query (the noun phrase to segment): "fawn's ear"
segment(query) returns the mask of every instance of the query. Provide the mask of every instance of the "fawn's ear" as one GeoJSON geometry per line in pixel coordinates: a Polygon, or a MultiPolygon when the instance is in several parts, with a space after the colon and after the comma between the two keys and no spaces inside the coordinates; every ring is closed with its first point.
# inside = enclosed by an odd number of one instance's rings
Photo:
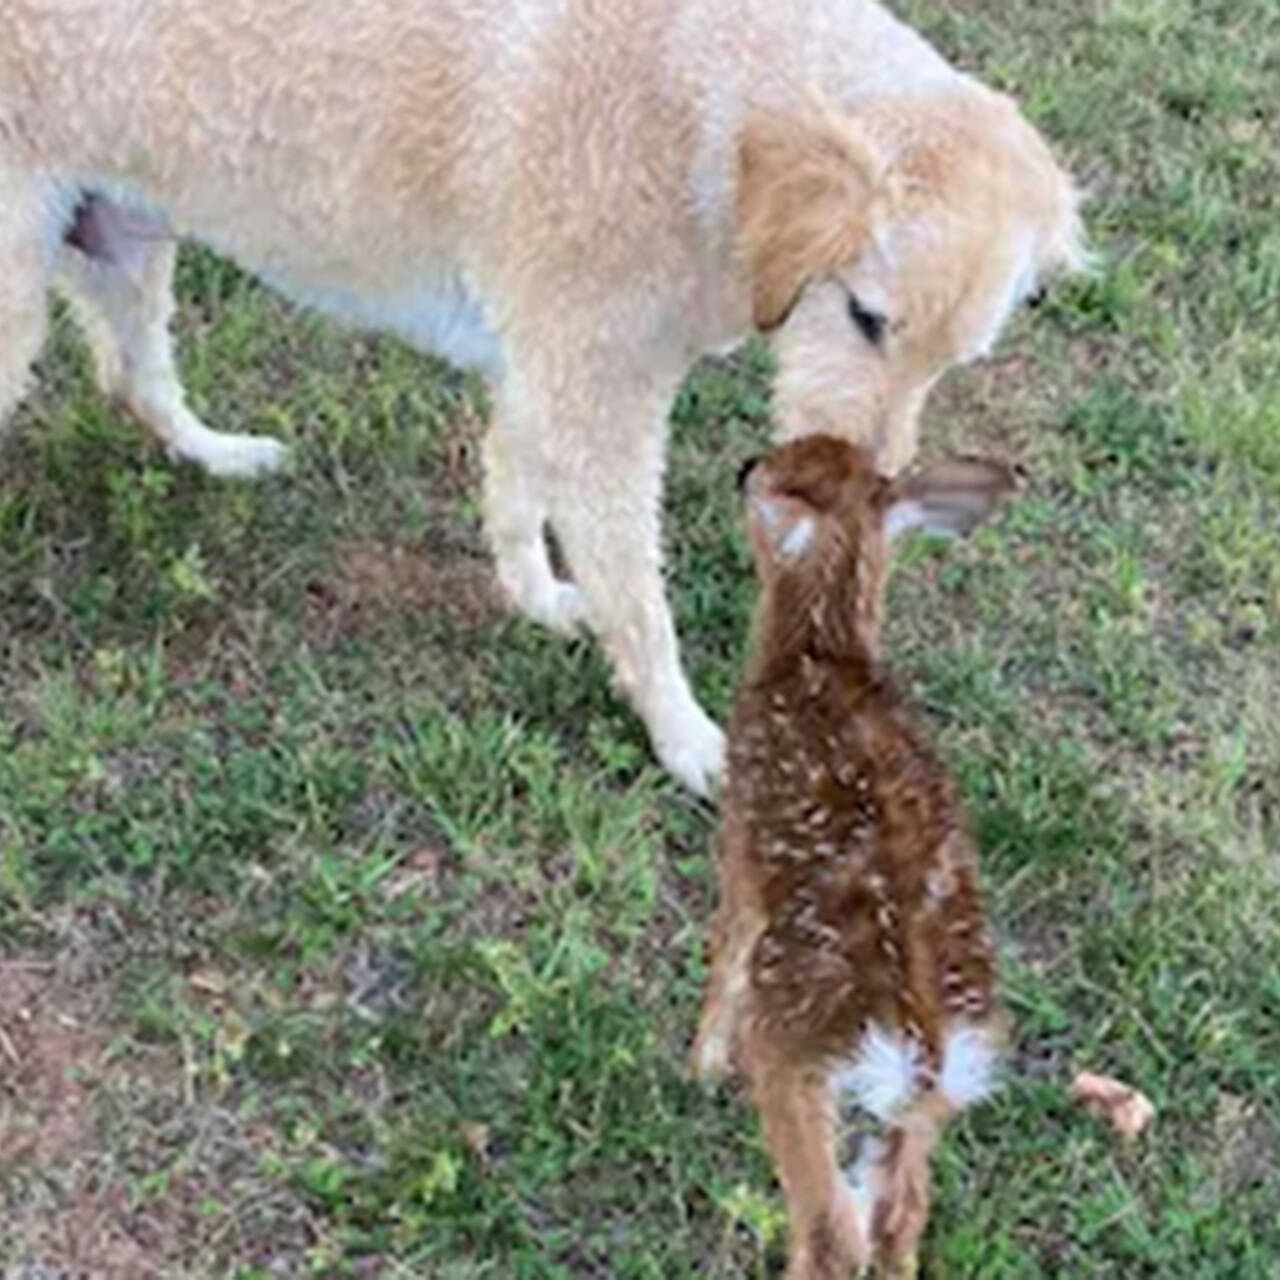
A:
{"type": "Polygon", "coordinates": [[[751,518],[764,537],[769,547],[780,560],[794,561],[805,555],[813,545],[818,520],[811,507],[804,501],[794,496],[767,490],[751,494],[749,505],[751,518]]]}
{"type": "Polygon", "coordinates": [[[890,482],[884,507],[885,531],[890,540],[906,530],[921,529],[943,536],[967,535],[993,512],[1001,499],[1014,488],[1014,477],[1010,468],[996,462],[973,457],[945,461],[916,471],[890,482]]]}

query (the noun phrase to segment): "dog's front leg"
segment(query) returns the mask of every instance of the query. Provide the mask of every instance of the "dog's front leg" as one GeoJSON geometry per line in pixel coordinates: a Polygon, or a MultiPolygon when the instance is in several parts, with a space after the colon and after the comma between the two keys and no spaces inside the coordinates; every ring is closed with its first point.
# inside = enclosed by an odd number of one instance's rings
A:
{"type": "Polygon", "coordinates": [[[660,543],[660,505],[668,398],[653,386],[633,387],[615,372],[603,374],[582,413],[562,400],[554,435],[554,463],[546,472],[546,507],[584,601],[588,620],[607,651],[618,682],[644,721],[659,759],[675,777],[699,794],[707,794],[722,772],[723,735],[696,702],[681,665],[677,638],[663,588],[660,543]]]}

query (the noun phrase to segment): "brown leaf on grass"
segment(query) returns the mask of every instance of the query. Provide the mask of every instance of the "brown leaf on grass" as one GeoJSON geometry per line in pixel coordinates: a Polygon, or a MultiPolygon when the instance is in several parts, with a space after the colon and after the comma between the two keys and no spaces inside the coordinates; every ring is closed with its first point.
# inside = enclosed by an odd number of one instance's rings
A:
{"type": "Polygon", "coordinates": [[[389,901],[394,901],[415,890],[433,891],[438,888],[447,855],[444,847],[425,843],[414,848],[383,881],[382,890],[384,898],[389,901]]]}
{"type": "Polygon", "coordinates": [[[1082,1104],[1096,1117],[1109,1123],[1119,1136],[1127,1143],[1133,1140],[1155,1119],[1155,1108],[1149,1099],[1139,1091],[1115,1079],[1088,1072],[1080,1072],[1075,1077],[1071,1090],[1073,1100],[1082,1104]]]}
{"type": "Polygon", "coordinates": [[[216,997],[222,997],[227,994],[229,987],[229,981],[226,975],[219,970],[212,968],[200,968],[191,972],[188,976],[188,982],[194,989],[216,997]]]}
{"type": "Polygon", "coordinates": [[[490,1131],[487,1125],[477,1123],[465,1122],[459,1125],[460,1134],[465,1144],[482,1166],[486,1166],[489,1162],[490,1131]]]}

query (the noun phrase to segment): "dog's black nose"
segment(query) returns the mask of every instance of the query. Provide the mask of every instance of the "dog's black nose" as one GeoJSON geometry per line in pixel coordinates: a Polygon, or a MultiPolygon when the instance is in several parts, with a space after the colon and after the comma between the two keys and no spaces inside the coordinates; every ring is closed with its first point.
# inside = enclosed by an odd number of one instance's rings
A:
{"type": "Polygon", "coordinates": [[[761,460],[761,456],[756,456],[745,461],[738,471],[736,483],[738,491],[742,492],[753,469],[758,465],[761,460]]]}
{"type": "Polygon", "coordinates": [[[1046,285],[1039,285],[1032,294],[1027,297],[1025,305],[1031,309],[1037,309],[1044,303],[1047,297],[1048,291],[1046,285]]]}

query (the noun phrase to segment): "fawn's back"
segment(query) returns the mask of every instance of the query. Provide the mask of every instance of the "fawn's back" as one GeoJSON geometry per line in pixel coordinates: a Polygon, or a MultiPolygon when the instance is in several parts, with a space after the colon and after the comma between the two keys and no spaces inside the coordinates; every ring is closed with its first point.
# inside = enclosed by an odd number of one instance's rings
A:
{"type": "Polygon", "coordinates": [[[734,873],[751,882],[763,925],[749,966],[755,1019],[816,1060],[852,1061],[869,1029],[939,1072],[946,1029],[961,1020],[982,1022],[993,1012],[995,967],[981,912],[974,857],[952,781],[886,681],[865,662],[799,656],[793,669],[742,690],[730,728],[724,854],[734,873]]]}

